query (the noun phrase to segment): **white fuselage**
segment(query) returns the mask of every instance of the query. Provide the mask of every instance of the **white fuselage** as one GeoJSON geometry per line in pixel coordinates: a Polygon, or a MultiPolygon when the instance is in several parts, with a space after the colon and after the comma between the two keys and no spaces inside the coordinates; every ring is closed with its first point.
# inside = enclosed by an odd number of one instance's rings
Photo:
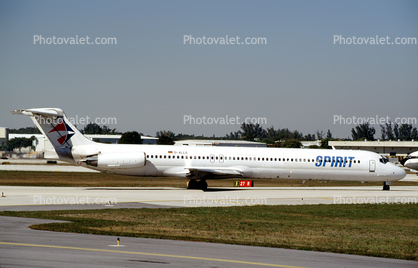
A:
{"type": "Polygon", "coordinates": [[[407,157],[405,163],[404,161],[404,166],[405,166],[411,169],[418,170],[418,151],[413,153],[412,153],[407,157]]]}
{"type": "Polygon", "coordinates": [[[389,162],[384,161],[382,157],[375,153],[366,151],[307,149],[263,148],[220,147],[178,146],[156,145],[117,145],[96,143],[89,145],[76,146],[72,149],[74,160],[80,165],[86,165],[82,161],[89,155],[111,155],[123,153],[131,155],[145,155],[145,165],[138,167],[133,167],[125,164],[126,159],[121,159],[120,164],[105,165],[94,167],[87,165],[87,167],[104,172],[126,175],[141,176],[158,176],[187,177],[191,168],[202,172],[207,170],[212,174],[240,174],[236,176],[232,175],[228,177],[283,179],[329,180],[352,181],[395,181],[403,178],[406,174],[404,170],[389,162]]]}

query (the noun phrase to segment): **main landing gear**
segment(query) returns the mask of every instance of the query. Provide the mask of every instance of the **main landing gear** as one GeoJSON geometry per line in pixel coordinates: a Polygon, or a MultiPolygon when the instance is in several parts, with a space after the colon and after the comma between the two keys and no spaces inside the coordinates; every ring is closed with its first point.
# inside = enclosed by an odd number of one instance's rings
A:
{"type": "Polygon", "coordinates": [[[390,182],[384,182],[383,185],[383,190],[390,190],[390,182]]]}
{"type": "Polygon", "coordinates": [[[208,185],[207,184],[206,180],[200,179],[202,180],[198,181],[195,179],[191,179],[187,184],[187,189],[196,189],[207,190],[208,185]]]}

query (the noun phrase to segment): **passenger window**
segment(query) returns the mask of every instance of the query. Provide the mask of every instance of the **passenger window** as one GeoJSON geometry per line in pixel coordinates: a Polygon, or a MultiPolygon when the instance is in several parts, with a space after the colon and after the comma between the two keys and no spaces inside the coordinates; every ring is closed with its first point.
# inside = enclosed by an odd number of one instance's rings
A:
{"type": "Polygon", "coordinates": [[[147,158],[149,158],[149,155],[147,155],[147,158]]]}

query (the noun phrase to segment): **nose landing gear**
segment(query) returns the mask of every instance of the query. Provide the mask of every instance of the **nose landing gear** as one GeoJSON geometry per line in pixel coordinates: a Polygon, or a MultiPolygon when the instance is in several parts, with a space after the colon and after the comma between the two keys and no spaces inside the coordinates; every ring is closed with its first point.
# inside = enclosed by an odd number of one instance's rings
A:
{"type": "Polygon", "coordinates": [[[383,185],[383,190],[390,190],[390,186],[391,182],[384,182],[383,185]]]}

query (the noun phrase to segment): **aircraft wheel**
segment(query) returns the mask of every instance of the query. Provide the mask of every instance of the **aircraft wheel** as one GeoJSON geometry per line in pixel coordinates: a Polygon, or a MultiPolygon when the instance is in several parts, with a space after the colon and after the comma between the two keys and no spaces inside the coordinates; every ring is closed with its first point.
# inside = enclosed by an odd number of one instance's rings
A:
{"type": "Polygon", "coordinates": [[[390,186],[385,184],[384,182],[383,189],[384,190],[390,190],[390,186]]]}
{"type": "Polygon", "coordinates": [[[204,191],[207,190],[208,185],[206,181],[205,180],[201,180],[200,182],[199,180],[199,186],[201,187],[198,187],[204,191]]]}
{"type": "Polygon", "coordinates": [[[191,179],[188,183],[187,181],[187,189],[198,189],[198,183],[195,179],[191,179]]]}

